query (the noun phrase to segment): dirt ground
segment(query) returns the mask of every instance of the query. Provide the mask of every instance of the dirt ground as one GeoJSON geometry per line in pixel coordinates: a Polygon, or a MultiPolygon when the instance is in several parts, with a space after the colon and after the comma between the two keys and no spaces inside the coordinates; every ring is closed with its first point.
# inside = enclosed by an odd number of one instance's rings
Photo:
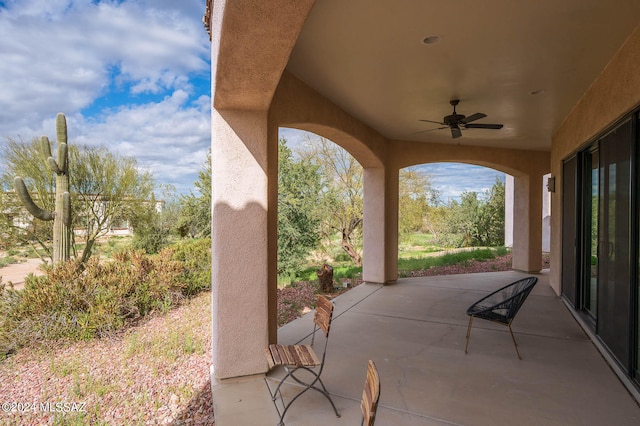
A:
{"type": "Polygon", "coordinates": [[[35,275],[44,275],[40,268],[43,263],[41,259],[30,258],[24,262],[12,264],[5,267],[0,268],[0,277],[2,277],[2,283],[7,284],[11,281],[13,283],[15,288],[20,290],[24,285],[24,279],[29,273],[33,273],[35,275]]]}

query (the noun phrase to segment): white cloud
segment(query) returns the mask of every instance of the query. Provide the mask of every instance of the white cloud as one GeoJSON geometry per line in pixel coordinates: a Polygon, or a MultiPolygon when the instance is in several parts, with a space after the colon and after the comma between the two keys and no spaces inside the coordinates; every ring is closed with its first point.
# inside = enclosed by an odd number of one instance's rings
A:
{"type": "Polygon", "coordinates": [[[159,181],[185,186],[192,183],[206,157],[210,139],[210,99],[208,93],[196,94],[191,78],[195,76],[206,77],[209,73],[209,40],[201,21],[205,0],[109,0],[98,2],[86,0],[11,0],[0,3],[0,34],[3,46],[0,55],[0,138],[4,142],[7,137],[28,139],[43,134],[53,137],[55,133],[55,114],[62,111],[68,116],[70,143],[102,144],[122,154],[136,157],[140,165],[153,171],[159,181]],[[131,96],[149,94],[165,98],[153,103],[143,98],[132,98],[134,103],[113,106],[93,116],[84,117],[81,112],[102,96],[114,88],[130,91],[131,96]]]}
{"type": "Polygon", "coordinates": [[[433,163],[420,165],[417,167],[431,176],[431,180],[435,188],[442,191],[441,201],[447,203],[452,200],[459,200],[463,192],[476,192],[481,197],[491,188],[497,179],[499,179],[504,182],[505,178],[505,174],[499,171],[493,169],[480,166],[458,163],[433,163]]]}
{"type": "Polygon", "coordinates": [[[187,104],[187,93],[177,90],[161,102],[123,107],[117,110],[93,120],[87,120],[81,115],[68,118],[69,136],[72,143],[87,145],[104,145],[114,152],[136,158],[140,166],[152,172],[158,181],[174,183],[181,192],[189,191],[206,158],[206,154],[210,146],[210,100],[205,95],[194,104],[187,104]]]}

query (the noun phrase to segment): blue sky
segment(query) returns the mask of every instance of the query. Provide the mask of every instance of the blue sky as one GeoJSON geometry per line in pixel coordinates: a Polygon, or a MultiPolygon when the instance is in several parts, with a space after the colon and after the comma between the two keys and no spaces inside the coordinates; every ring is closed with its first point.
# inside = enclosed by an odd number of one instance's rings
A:
{"type": "Polygon", "coordinates": [[[0,143],[6,143],[7,138],[28,140],[43,134],[55,140],[55,115],[61,111],[67,116],[70,144],[104,145],[114,152],[136,158],[140,167],[152,171],[158,183],[173,184],[179,192],[189,192],[205,161],[210,142],[210,42],[201,21],[206,0],[124,0],[114,1],[68,0],[4,0],[0,5],[0,143]]]}
{"type": "MultiPolygon", "coordinates": [[[[210,142],[210,42],[201,21],[206,0],[0,0],[0,143],[6,143],[7,138],[29,140],[44,134],[55,139],[55,116],[59,111],[67,115],[70,143],[81,145],[104,145],[114,152],[136,158],[140,167],[152,172],[157,182],[174,185],[178,192],[190,192],[205,161],[210,142]]],[[[443,201],[457,197],[464,191],[482,192],[492,186],[499,173],[493,170],[456,164],[438,164],[419,167],[432,175],[432,181],[443,193],[443,201]]],[[[282,133],[293,144],[306,138],[304,133],[287,129],[282,133]]]]}
{"type": "MultiPolygon", "coordinates": [[[[433,186],[442,193],[441,200],[445,204],[453,200],[460,200],[460,195],[464,192],[476,192],[481,195],[492,187],[498,179],[505,182],[505,174],[495,170],[479,166],[457,163],[435,163],[416,166],[417,168],[430,176],[433,186]]],[[[287,145],[293,149],[302,146],[306,141],[315,139],[320,137],[315,134],[287,128],[285,129],[280,129],[279,136],[287,141],[287,145]]]]}

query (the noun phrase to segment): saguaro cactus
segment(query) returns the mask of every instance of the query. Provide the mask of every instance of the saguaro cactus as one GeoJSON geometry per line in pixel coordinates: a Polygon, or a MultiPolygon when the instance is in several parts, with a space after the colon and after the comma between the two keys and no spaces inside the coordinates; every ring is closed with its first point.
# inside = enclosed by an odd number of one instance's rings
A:
{"type": "Polygon", "coordinates": [[[71,225],[71,206],[69,190],[67,132],[66,118],[63,113],[58,113],[56,119],[57,140],[58,144],[57,153],[57,162],[52,156],[50,143],[47,136],[42,136],[40,140],[44,158],[48,167],[56,176],[55,210],[52,212],[44,210],[37,206],[29,194],[22,178],[15,176],[14,183],[15,190],[26,208],[35,218],[45,221],[54,220],[53,233],[53,263],[57,264],[68,260],[70,255],[71,225]]]}

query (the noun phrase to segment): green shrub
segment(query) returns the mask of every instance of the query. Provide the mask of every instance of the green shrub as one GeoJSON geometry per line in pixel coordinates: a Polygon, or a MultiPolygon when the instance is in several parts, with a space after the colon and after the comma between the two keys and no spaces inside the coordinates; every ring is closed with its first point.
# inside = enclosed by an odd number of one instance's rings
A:
{"type": "Polygon", "coordinates": [[[362,267],[354,266],[346,266],[344,267],[338,267],[334,268],[334,277],[333,275],[334,280],[339,281],[344,278],[345,279],[354,279],[362,273],[362,267]]]}
{"type": "Polygon", "coordinates": [[[144,250],[146,253],[151,254],[158,253],[161,249],[167,245],[169,237],[169,231],[158,225],[151,224],[137,229],[132,240],[132,245],[135,250],[144,250]]]}
{"type": "Polygon", "coordinates": [[[5,256],[7,257],[0,258],[0,267],[4,267],[9,265],[12,264],[16,263],[16,259],[14,257],[10,256],[5,256]]]}
{"type": "Polygon", "coordinates": [[[153,311],[163,311],[179,303],[186,293],[186,284],[180,279],[184,271],[183,264],[172,259],[173,251],[165,250],[153,257],[140,252],[123,252],[114,256],[114,261],[99,263],[98,258],[91,258],[81,270],[78,260],[46,268],[44,276],[26,276],[24,290],[18,291],[0,284],[0,356],[33,342],[62,338],[87,339],[106,335],[122,327],[127,323],[153,311]]]}
{"type": "Polygon", "coordinates": [[[496,256],[502,256],[506,255],[510,252],[509,248],[503,246],[501,247],[497,247],[495,248],[495,252],[496,256]]]}
{"type": "Polygon", "coordinates": [[[335,256],[335,261],[338,262],[347,262],[351,260],[351,259],[347,253],[343,251],[342,251],[335,256]]]}
{"type": "Polygon", "coordinates": [[[193,295],[203,290],[211,288],[211,238],[204,238],[202,239],[194,239],[181,241],[171,246],[173,253],[172,259],[184,263],[184,270],[181,277],[185,284],[184,294],[189,295],[193,295]]]}

